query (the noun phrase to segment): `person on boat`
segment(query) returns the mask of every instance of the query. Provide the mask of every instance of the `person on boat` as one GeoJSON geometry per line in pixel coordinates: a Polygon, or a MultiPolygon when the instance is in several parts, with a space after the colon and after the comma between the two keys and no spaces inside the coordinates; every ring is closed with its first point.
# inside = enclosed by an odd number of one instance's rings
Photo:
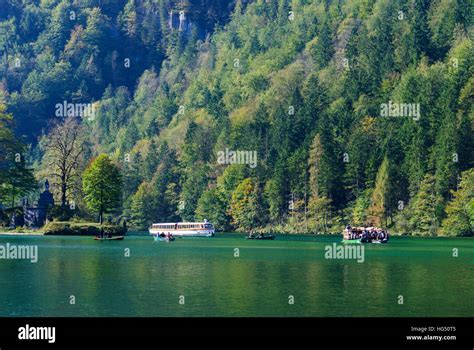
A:
{"type": "Polygon", "coordinates": [[[361,233],[361,240],[363,243],[367,242],[367,230],[364,228],[361,233]]]}

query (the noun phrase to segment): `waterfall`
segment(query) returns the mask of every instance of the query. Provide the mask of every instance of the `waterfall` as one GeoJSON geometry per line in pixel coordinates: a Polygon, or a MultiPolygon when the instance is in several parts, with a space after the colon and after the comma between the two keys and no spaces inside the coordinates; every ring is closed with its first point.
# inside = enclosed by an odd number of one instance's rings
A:
{"type": "Polygon", "coordinates": [[[179,16],[179,29],[177,30],[181,31],[184,30],[185,27],[184,27],[186,19],[186,17],[184,11],[180,11],[179,16]]]}

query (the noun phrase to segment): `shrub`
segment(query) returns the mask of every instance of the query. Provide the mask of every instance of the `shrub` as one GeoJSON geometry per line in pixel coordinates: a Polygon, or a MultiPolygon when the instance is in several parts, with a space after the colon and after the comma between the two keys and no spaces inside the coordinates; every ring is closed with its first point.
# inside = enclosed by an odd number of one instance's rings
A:
{"type": "MultiPolygon", "coordinates": [[[[80,223],[58,222],[51,222],[44,226],[43,230],[45,235],[68,235],[91,236],[99,235],[101,228],[100,224],[92,223],[80,223]]],[[[102,226],[103,230],[106,235],[111,234],[114,236],[117,235],[126,235],[126,229],[119,225],[109,225],[107,224],[102,226]]]]}

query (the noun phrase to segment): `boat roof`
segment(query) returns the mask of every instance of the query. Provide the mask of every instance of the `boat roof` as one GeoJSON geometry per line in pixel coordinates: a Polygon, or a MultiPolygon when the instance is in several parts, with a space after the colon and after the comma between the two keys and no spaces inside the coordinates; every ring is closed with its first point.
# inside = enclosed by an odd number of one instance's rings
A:
{"type": "Polygon", "coordinates": [[[384,229],[377,227],[362,227],[358,226],[360,227],[352,227],[351,230],[362,231],[362,230],[375,231],[380,231],[384,230],[384,229]]]}
{"type": "Polygon", "coordinates": [[[204,221],[200,222],[180,222],[164,223],[153,223],[153,225],[167,225],[184,224],[211,224],[211,223],[207,221],[204,221]]]}

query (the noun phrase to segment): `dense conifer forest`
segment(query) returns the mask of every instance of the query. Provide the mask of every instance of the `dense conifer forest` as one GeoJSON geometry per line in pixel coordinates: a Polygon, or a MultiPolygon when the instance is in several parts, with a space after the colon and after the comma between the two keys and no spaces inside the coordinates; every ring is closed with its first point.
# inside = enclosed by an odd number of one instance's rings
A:
{"type": "Polygon", "coordinates": [[[100,161],[113,180],[106,188],[120,198],[99,209],[113,220],[124,218],[136,229],[145,229],[153,222],[209,220],[220,230],[262,230],[296,233],[339,233],[346,224],[382,226],[397,234],[421,235],[474,236],[474,70],[473,27],[474,5],[471,0],[180,0],[1,0],[0,5],[0,214],[5,226],[25,198],[34,201],[46,178],[51,183],[56,205],[51,211],[51,220],[97,219],[98,211],[94,188],[102,179],[93,178],[100,161]]]}

